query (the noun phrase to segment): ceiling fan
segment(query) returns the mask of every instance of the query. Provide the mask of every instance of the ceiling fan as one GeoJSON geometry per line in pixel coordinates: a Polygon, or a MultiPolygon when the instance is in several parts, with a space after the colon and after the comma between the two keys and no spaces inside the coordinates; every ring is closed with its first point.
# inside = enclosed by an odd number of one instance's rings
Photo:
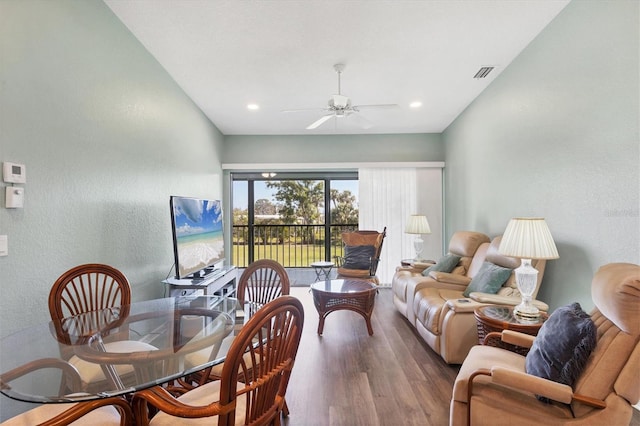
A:
{"type": "Polygon", "coordinates": [[[338,119],[348,117],[355,119],[362,128],[366,129],[372,127],[373,124],[360,113],[360,109],[375,108],[394,108],[398,106],[397,104],[383,104],[361,105],[352,105],[350,98],[341,94],[341,74],[345,68],[345,64],[335,64],[334,68],[338,75],[338,93],[331,96],[329,100],[327,108],[313,108],[289,110],[281,111],[287,113],[292,112],[315,111],[324,111],[327,113],[306,127],[307,130],[315,129],[332,118],[338,119]]]}

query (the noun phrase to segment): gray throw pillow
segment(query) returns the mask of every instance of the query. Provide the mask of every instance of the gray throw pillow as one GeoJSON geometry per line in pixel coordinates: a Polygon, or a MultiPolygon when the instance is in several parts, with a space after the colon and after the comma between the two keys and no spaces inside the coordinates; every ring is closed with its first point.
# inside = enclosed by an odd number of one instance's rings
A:
{"type": "Polygon", "coordinates": [[[485,261],[478,272],[473,278],[463,293],[464,297],[469,297],[472,292],[480,292],[494,294],[501,288],[511,275],[512,269],[499,266],[489,262],[485,261]]]}
{"type": "Polygon", "coordinates": [[[462,257],[455,255],[451,254],[447,254],[438,260],[438,262],[422,271],[422,276],[428,276],[431,271],[447,272],[451,272],[457,265],[462,257]]]}
{"type": "MultiPolygon", "coordinates": [[[[525,360],[526,373],[574,387],[575,382],[582,372],[591,353],[596,346],[596,327],[588,314],[583,311],[579,303],[575,303],[556,309],[542,326],[525,360]]],[[[537,396],[542,402],[551,402],[546,398],[537,396]]]]}
{"type": "Polygon", "coordinates": [[[375,247],[370,245],[364,245],[362,246],[345,246],[345,252],[343,268],[365,270],[370,268],[371,264],[371,259],[375,254],[375,247]]]}

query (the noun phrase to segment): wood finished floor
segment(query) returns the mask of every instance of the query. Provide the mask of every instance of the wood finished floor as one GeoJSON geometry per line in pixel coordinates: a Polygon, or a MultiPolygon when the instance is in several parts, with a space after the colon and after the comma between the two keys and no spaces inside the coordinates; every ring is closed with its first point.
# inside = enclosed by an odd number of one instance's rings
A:
{"type": "Polygon", "coordinates": [[[287,394],[287,401],[291,414],[283,423],[288,426],[338,425],[447,425],[451,390],[459,367],[448,365],[419,339],[406,321],[394,308],[390,288],[380,288],[372,319],[374,336],[368,335],[364,319],[356,313],[348,311],[333,312],[326,318],[323,336],[317,336],[318,317],[308,287],[293,287],[290,293],[302,300],[305,310],[305,323],[300,347],[287,394]]]}
{"type": "MultiPolygon", "coordinates": [[[[391,288],[381,288],[377,297],[372,320],[374,336],[368,335],[364,319],[356,313],[345,311],[332,312],[325,321],[323,336],[317,336],[318,317],[308,287],[291,287],[291,294],[302,300],[305,311],[305,324],[298,354],[287,393],[287,401],[291,414],[283,422],[285,426],[347,426],[358,425],[367,426],[406,425],[439,426],[448,425],[450,397],[459,366],[449,366],[423,342],[393,306],[391,288]]],[[[640,426],[640,412],[635,410],[630,426],[640,426]]]]}

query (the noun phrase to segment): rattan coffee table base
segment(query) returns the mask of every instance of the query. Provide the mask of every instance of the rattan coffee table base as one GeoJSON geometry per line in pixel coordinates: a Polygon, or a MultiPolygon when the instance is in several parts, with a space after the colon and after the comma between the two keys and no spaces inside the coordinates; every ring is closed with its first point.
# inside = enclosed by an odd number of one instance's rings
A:
{"type": "Polygon", "coordinates": [[[362,280],[347,279],[341,280],[330,280],[318,282],[311,285],[314,303],[319,315],[318,335],[322,335],[324,326],[325,318],[332,312],[340,310],[349,310],[360,314],[365,320],[369,335],[373,335],[373,331],[371,323],[371,316],[373,311],[377,287],[366,281],[362,280]]]}

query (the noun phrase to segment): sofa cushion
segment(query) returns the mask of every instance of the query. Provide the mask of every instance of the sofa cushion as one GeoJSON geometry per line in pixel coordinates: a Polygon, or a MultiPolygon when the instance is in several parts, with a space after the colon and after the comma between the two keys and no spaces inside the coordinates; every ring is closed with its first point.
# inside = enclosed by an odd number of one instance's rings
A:
{"type": "Polygon", "coordinates": [[[479,246],[484,243],[491,242],[488,236],[479,232],[465,231],[456,231],[453,235],[449,243],[448,252],[464,257],[470,257],[474,256],[479,246]]]}
{"type": "Polygon", "coordinates": [[[361,269],[368,270],[371,265],[371,259],[375,254],[376,248],[371,245],[365,245],[361,246],[345,246],[345,259],[342,268],[349,269],[361,269]]]}
{"type": "Polygon", "coordinates": [[[422,276],[428,276],[431,271],[447,272],[448,273],[454,270],[462,257],[452,254],[447,254],[438,260],[438,262],[422,271],[422,276]]]}
{"type": "Polygon", "coordinates": [[[453,299],[457,299],[461,297],[461,292],[456,290],[442,289],[426,287],[418,291],[414,300],[413,307],[416,317],[416,321],[422,324],[424,328],[434,335],[440,335],[442,331],[442,314],[447,301],[453,299]]]}
{"type": "Polygon", "coordinates": [[[640,334],[640,265],[625,263],[612,263],[600,267],[594,276],[592,284],[592,298],[597,308],[619,328],[629,334],[634,335],[640,334]]]}
{"type": "MultiPolygon", "coordinates": [[[[527,373],[553,381],[568,385],[572,387],[584,368],[589,357],[596,345],[596,327],[589,315],[583,311],[578,302],[556,309],[540,329],[532,347],[526,357],[525,365],[527,373]]],[[[547,398],[537,397],[542,401],[548,402],[547,398]]]]}
{"type": "Polygon", "coordinates": [[[465,297],[469,297],[470,293],[475,292],[480,292],[494,294],[498,292],[498,291],[511,275],[512,269],[502,267],[489,262],[484,262],[477,274],[473,278],[463,293],[465,297]]]}

